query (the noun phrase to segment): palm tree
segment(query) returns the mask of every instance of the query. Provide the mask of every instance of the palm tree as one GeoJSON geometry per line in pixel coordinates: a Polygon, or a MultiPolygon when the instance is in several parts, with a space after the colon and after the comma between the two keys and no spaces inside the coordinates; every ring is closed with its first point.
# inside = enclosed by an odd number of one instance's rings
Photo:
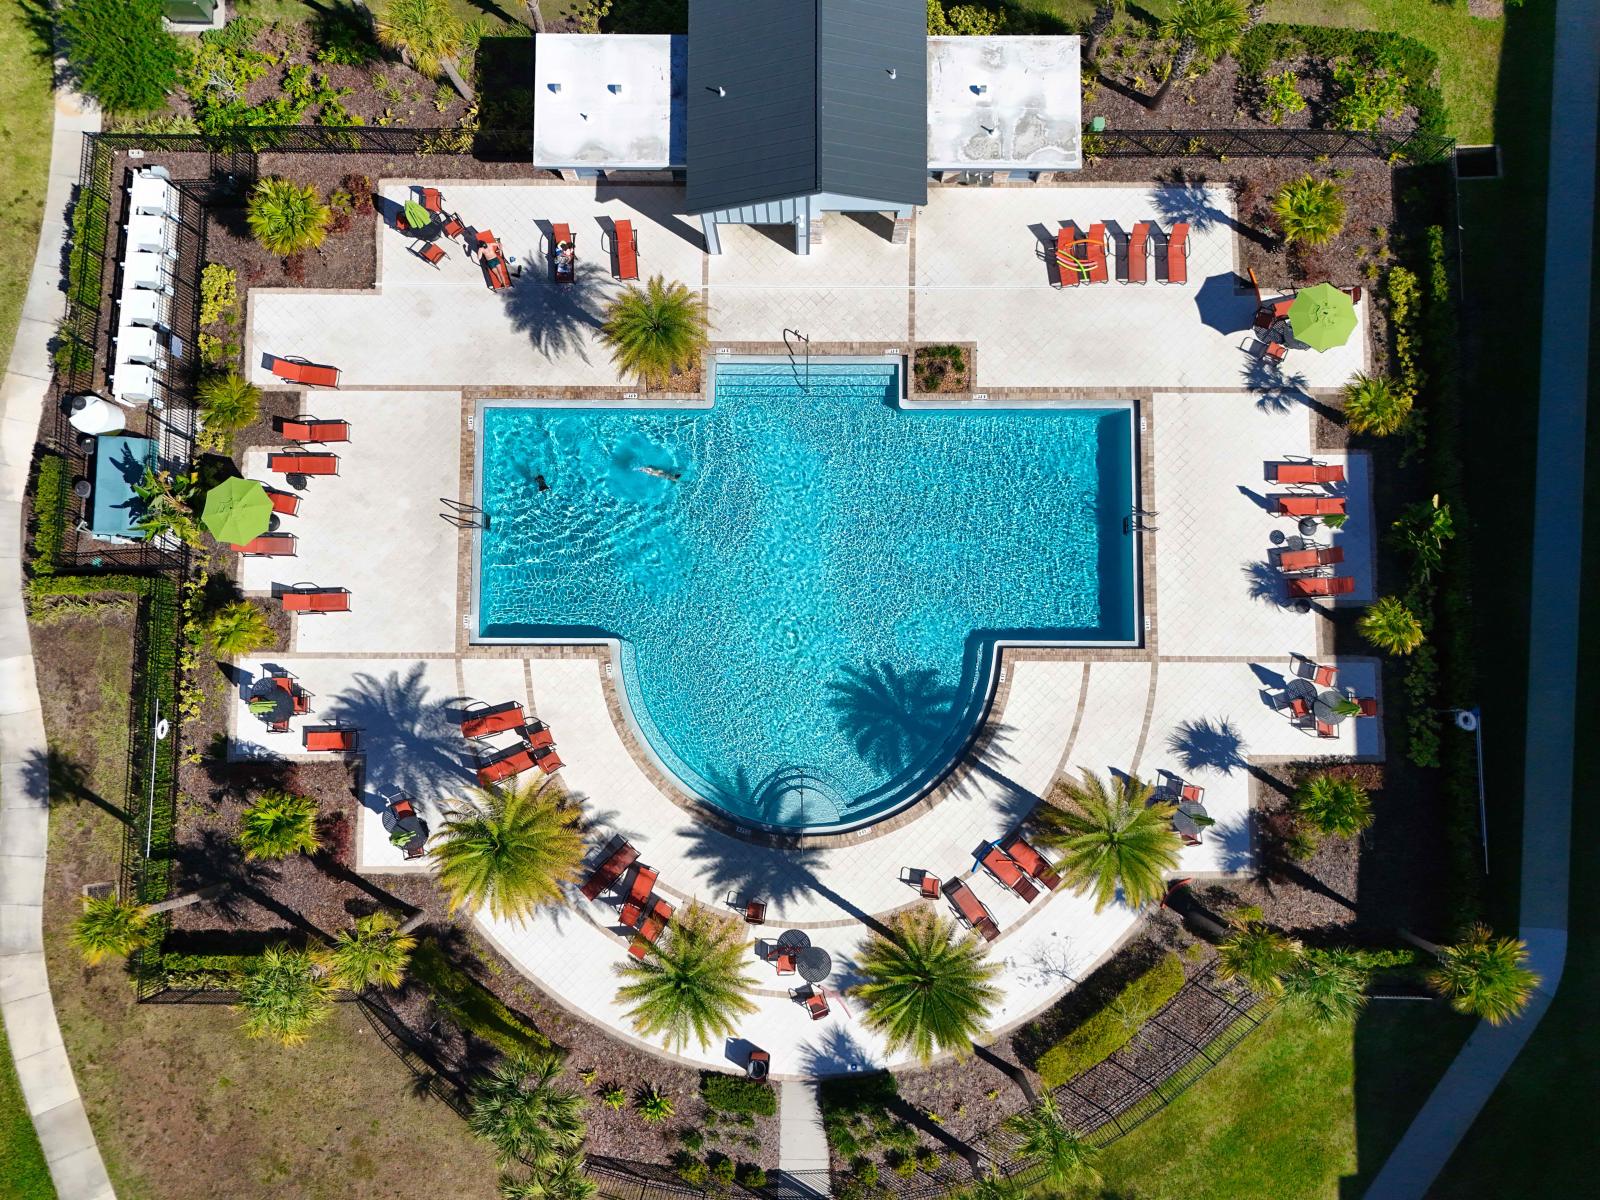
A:
{"type": "Polygon", "coordinates": [[[628,1005],[635,1029],[646,1035],[664,1035],[669,1049],[682,1049],[692,1034],[703,1048],[715,1037],[733,1034],[735,1017],[755,1011],[756,1006],[745,993],[755,982],[744,973],[748,943],[738,922],[718,916],[692,903],[641,961],[630,957],[615,968],[628,982],[618,989],[618,1000],[628,1005]]]}
{"type": "Polygon", "coordinates": [[[1342,231],[1345,215],[1345,205],[1339,183],[1330,179],[1318,179],[1309,173],[1287,183],[1274,195],[1270,206],[1282,231],[1285,244],[1300,244],[1310,247],[1325,245],[1342,231]]]}
{"type": "Polygon", "coordinates": [[[1384,596],[1369,607],[1358,622],[1359,632],[1370,642],[1378,648],[1394,654],[1409,655],[1424,641],[1424,632],[1419,619],[1404,601],[1395,596],[1384,596]]]}
{"type": "Polygon", "coordinates": [[[509,1175],[501,1178],[500,1185],[500,1200],[588,1200],[598,1191],[597,1186],[584,1172],[584,1160],[581,1154],[573,1153],[561,1157],[551,1168],[533,1171],[527,1178],[519,1179],[509,1175]]]}
{"type": "Polygon", "coordinates": [[[271,643],[276,636],[272,624],[260,606],[251,600],[241,600],[224,605],[213,617],[210,624],[210,632],[216,651],[223,656],[245,656],[271,643]]]}
{"type": "Polygon", "coordinates": [[[373,15],[379,43],[401,53],[419,73],[435,78],[444,69],[455,83],[459,79],[454,61],[465,41],[467,31],[446,0],[387,0],[373,15]]]}
{"type": "Polygon", "coordinates": [[[238,842],[247,860],[265,859],[270,860],[283,859],[297,852],[313,853],[321,847],[316,828],[318,805],[314,798],[275,789],[264,793],[243,812],[238,842]]]}
{"type": "Polygon", "coordinates": [[[1260,994],[1280,996],[1284,989],[1282,977],[1295,965],[1302,952],[1301,942],[1272,929],[1257,918],[1251,917],[1233,920],[1234,932],[1218,945],[1218,977],[1225,981],[1238,978],[1260,994]]]}
{"type": "Polygon", "coordinates": [[[228,372],[208,375],[197,387],[196,394],[200,416],[206,428],[219,431],[233,431],[252,424],[259,417],[260,389],[235,371],[228,372]]]}
{"type": "Polygon", "coordinates": [[[1115,899],[1119,886],[1128,905],[1136,908],[1163,896],[1165,888],[1162,872],[1175,868],[1182,842],[1170,825],[1177,807],[1169,803],[1148,804],[1153,788],[1135,777],[1117,777],[1110,786],[1099,776],[1085,769],[1080,780],[1062,780],[1048,805],[1035,812],[1041,842],[1066,852],[1061,866],[1067,878],[1081,890],[1093,890],[1097,912],[1115,899]]]}
{"type": "Polygon", "coordinates": [[[563,1066],[560,1057],[552,1053],[536,1054],[520,1053],[500,1063],[474,1090],[468,1128],[493,1145],[502,1164],[524,1159],[537,1170],[549,1170],[581,1148],[586,1130],[582,1117],[587,1100],[580,1092],[554,1084],[563,1066]]]}
{"type": "Polygon", "coordinates": [[[1352,432],[1387,437],[1404,427],[1411,413],[1413,398],[1410,392],[1385,377],[1374,377],[1359,372],[1343,388],[1345,418],[1352,432]]]}
{"type": "Polygon", "coordinates": [[[87,963],[94,966],[108,956],[124,956],[144,946],[148,942],[150,913],[142,904],[121,901],[115,894],[102,897],[85,898],[83,912],[74,924],[69,941],[82,952],[87,963]]]}
{"type": "Polygon", "coordinates": [[[1476,923],[1461,941],[1454,945],[1433,948],[1439,957],[1439,966],[1429,973],[1427,982],[1459,1012],[1480,1017],[1495,1025],[1521,1014],[1541,978],[1524,965],[1528,955],[1526,942],[1510,937],[1496,938],[1487,926],[1476,923]]]}
{"type": "Polygon", "coordinates": [[[680,282],[668,283],[658,274],[647,281],[645,288],[630,287],[612,303],[602,330],[613,349],[613,359],[623,373],[637,373],[648,386],[662,386],[673,373],[695,366],[707,345],[707,322],[699,297],[680,282]]]}
{"type": "Polygon", "coordinates": [[[1178,48],[1167,76],[1149,106],[1158,110],[1165,102],[1174,81],[1187,75],[1197,63],[1203,72],[1225,55],[1235,53],[1248,23],[1245,7],[1237,0],[1178,0],[1171,13],[1160,25],[1161,36],[1178,42],[1178,48]]]}
{"type": "Polygon", "coordinates": [[[340,931],[328,953],[328,971],[336,983],[351,991],[358,992],[372,986],[395,988],[400,986],[417,939],[399,930],[398,924],[390,914],[380,912],[357,919],[353,928],[340,931]]]}
{"type": "Polygon", "coordinates": [[[496,918],[528,917],[541,905],[564,903],[563,885],[576,877],[584,852],[581,834],[574,827],[580,815],[578,808],[563,806],[553,794],[543,794],[538,783],[518,787],[479,789],[467,799],[465,811],[449,817],[431,851],[439,869],[439,880],[450,896],[451,912],[463,905],[475,910],[486,906],[496,918]]]}
{"type": "Polygon", "coordinates": [[[315,185],[299,185],[284,178],[270,177],[259,181],[250,196],[247,206],[247,221],[252,234],[267,251],[280,256],[288,256],[320,245],[326,234],[332,212],[320,201],[315,185]]]}
{"type": "Polygon", "coordinates": [[[1295,792],[1292,802],[1295,812],[1322,833],[1340,837],[1354,836],[1369,826],[1373,818],[1370,798],[1365,788],[1352,779],[1332,776],[1324,771],[1306,779],[1295,792]]]}
{"type": "Polygon", "coordinates": [[[1100,1183],[1100,1175],[1092,1166],[1097,1150],[1066,1125],[1053,1096],[1047,1093],[1036,1105],[1012,1116],[1005,1123],[1005,1128],[1019,1138],[1014,1154],[1021,1159],[1037,1159],[1044,1167],[1047,1181],[1057,1185],[1075,1184],[1092,1186],[1100,1183]]]}
{"type": "Polygon", "coordinates": [[[940,1049],[963,1055],[983,1031],[988,1015],[1002,994],[990,981],[999,973],[1000,965],[987,959],[985,948],[971,935],[956,936],[954,923],[921,906],[901,914],[891,924],[887,934],[875,933],[863,946],[859,971],[865,981],[854,990],[866,1007],[864,1024],[885,1034],[889,1052],[908,1047],[925,1063],[940,1049]]]}
{"type": "Polygon", "coordinates": [[[1358,954],[1342,947],[1325,950],[1309,950],[1299,956],[1281,977],[1283,993],[1289,1001],[1303,1008],[1317,1024],[1328,1025],[1355,1018],[1367,1003],[1366,987],[1369,973],[1358,954]]]}
{"type": "Polygon", "coordinates": [[[311,951],[279,944],[269,946],[244,969],[239,984],[240,1005],[246,1014],[244,1029],[249,1037],[274,1037],[286,1045],[303,1042],[313,1027],[326,1018],[330,1010],[333,981],[327,977],[311,951]]]}

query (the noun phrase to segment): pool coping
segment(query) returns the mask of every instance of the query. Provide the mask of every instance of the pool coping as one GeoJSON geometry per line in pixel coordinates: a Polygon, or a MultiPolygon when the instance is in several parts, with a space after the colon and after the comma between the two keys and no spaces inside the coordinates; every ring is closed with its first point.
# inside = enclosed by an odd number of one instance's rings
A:
{"type": "MultiPolygon", "coordinates": [[[[482,525],[475,521],[462,539],[462,555],[469,560],[470,584],[463,594],[462,621],[465,647],[590,648],[601,665],[607,704],[625,746],[653,783],[680,808],[733,836],[772,845],[820,847],[852,844],[888,833],[915,819],[949,795],[962,765],[992,731],[998,700],[1009,688],[1006,652],[1130,653],[1139,656],[1148,653],[1152,622],[1147,585],[1151,539],[1133,518],[1141,509],[1148,482],[1145,471],[1147,419],[1143,397],[1007,397],[1004,393],[982,399],[955,396],[933,400],[916,400],[910,392],[909,356],[903,348],[891,347],[874,354],[848,353],[810,355],[822,365],[855,363],[897,366],[898,405],[907,411],[1036,410],[1123,410],[1129,417],[1129,487],[1134,512],[1126,518],[1133,543],[1129,556],[1132,638],[1120,640],[996,639],[979,665],[984,677],[974,689],[964,736],[951,736],[948,755],[899,801],[856,821],[795,828],[739,818],[704,797],[656,750],[617,675],[626,656],[622,639],[608,636],[493,638],[478,634],[482,525]]],[[[794,358],[785,352],[756,353],[722,347],[705,355],[704,386],[700,396],[688,400],[634,392],[616,396],[464,396],[463,474],[470,475],[472,506],[482,512],[484,410],[491,408],[709,410],[713,406],[718,365],[768,364],[794,358]]]]}

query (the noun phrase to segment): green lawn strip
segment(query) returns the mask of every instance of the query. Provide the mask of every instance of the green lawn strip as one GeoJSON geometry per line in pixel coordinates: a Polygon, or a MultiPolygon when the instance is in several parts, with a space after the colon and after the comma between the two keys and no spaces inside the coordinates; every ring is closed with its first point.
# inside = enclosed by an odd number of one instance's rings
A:
{"type": "Polygon", "coordinates": [[[0,133],[0,177],[6,183],[0,194],[0,369],[9,360],[36,251],[47,184],[53,110],[49,62],[35,52],[37,45],[20,3],[0,5],[0,59],[7,67],[0,75],[0,110],[5,113],[4,129],[0,133]]]}
{"type": "Polygon", "coordinates": [[[1290,1008],[1280,1008],[1224,1060],[1156,1117],[1106,1148],[1098,1162],[1108,1193],[1129,1200],[1154,1200],[1272,1196],[1277,1200],[1361,1193],[1342,1188],[1340,1180],[1359,1173],[1364,1182],[1376,1171],[1367,1155],[1397,1141],[1417,1103],[1427,1094],[1471,1026],[1434,1004],[1378,1001],[1356,1022],[1320,1028],[1290,1008]]]}
{"type": "Polygon", "coordinates": [[[409,970],[410,978],[430,991],[442,1012],[465,1031],[481,1038],[506,1054],[547,1050],[550,1043],[539,1031],[522,1020],[489,991],[447,960],[436,944],[424,941],[413,954],[409,970]]]}
{"type": "Polygon", "coordinates": [[[56,1194],[51,1182],[46,1162],[24,1102],[9,1049],[4,1040],[4,1023],[0,1021],[0,1108],[0,1180],[4,1180],[4,1195],[10,1200],[53,1200],[56,1194]]]}
{"type": "Polygon", "coordinates": [[[1432,48],[1440,57],[1440,81],[1452,119],[1452,132],[1462,143],[1486,143],[1494,140],[1494,112],[1499,56],[1505,27],[1502,21],[1472,18],[1465,5],[1441,4],[1431,0],[1270,0],[1266,14],[1267,21],[1380,29],[1413,37],[1432,48]]]}
{"type": "Polygon", "coordinates": [[[1183,965],[1176,953],[1169,952],[1148,969],[1133,979],[1101,1009],[1090,1015],[1039,1058],[1037,1069],[1045,1085],[1051,1088],[1058,1087],[1100,1063],[1132,1039],[1142,1025],[1181,990],[1185,981],[1183,965]]]}
{"type": "MultiPolygon", "coordinates": [[[[310,22],[319,10],[330,6],[318,0],[238,0],[229,6],[228,18],[245,17],[268,21],[281,21],[293,24],[310,22]]],[[[491,27],[491,32],[500,26],[521,23],[520,14],[526,11],[520,0],[449,0],[450,7],[463,22],[481,20],[491,27]]],[[[555,6],[545,6],[545,16],[550,17],[555,6]]],[[[369,7],[377,10],[382,5],[376,0],[369,7]]],[[[564,2],[558,12],[568,7],[564,2]]]]}

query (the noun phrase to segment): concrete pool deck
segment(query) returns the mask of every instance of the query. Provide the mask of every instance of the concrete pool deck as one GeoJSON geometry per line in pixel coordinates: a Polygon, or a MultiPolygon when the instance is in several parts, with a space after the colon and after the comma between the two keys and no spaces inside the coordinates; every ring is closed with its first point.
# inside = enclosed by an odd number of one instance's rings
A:
{"type": "MultiPolygon", "coordinates": [[[[475,755],[456,727],[466,702],[517,700],[552,727],[564,763],[558,784],[584,800],[594,848],[621,832],[660,873],[659,894],[721,906],[731,893],[768,901],[767,933],[798,926],[835,954],[835,985],[847,985],[864,922],[915,902],[901,868],[968,878],[979,844],[1012,832],[1064,772],[1171,773],[1203,787],[1214,826],[1181,854],[1176,876],[1234,875],[1252,867],[1252,772],[1291,760],[1383,757],[1381,721],[1347,720],[1326,740],[1296,728],[1269,702],[1302,656],[1331,662],[1330,605],[1367,603],[1375,593],[1368,459],[1319,444],[1318,395],[1363,366],[1361,331],[1343,353],[1291,356],[1289,372],[1263,376],[1221,326],[1249,320],[1255,297],[1210,283],[1233,269],[1231,212],[1222,194],[1167,196],[1140,188],[933,190],[910,249],[851,219],[831,223],[821,253],[798,259],[758,230],[737,230],[720,259],[707,260],[670,212],[673,189],[445,185],[450,205],[515,246],[537,238],[537,219],[581,221],[630,213],[641,224],[642,267],[708,290],[717,337],[770,341],[808,310],[813,338],[978,340],[980,387],[1096,388],[1137,401],[1144,476],[1144,644],[1136,649],[1008,649],[986,727],[932,804],[826,845],[774,846],[737,838],[694,816],[620,720],[615,669],[604,648],[470,645],[470,534],[448,521],[445,501],[471,496],[470,417],[481,389],[508,382],[538,394],[618,383],[589,323],[559,314],[539,345],[464,259],[435,274],[381,229],[382,290],[359,294],[253,292],[250,353],[295,353],[341,366],[345,388],[305,398],[308,410],[353,423],[337,477],[312,479],[285,530],[298,534],[296,558],[244,560],[239,578],[247,593],[264,597],[300,581],[351,589],[351,613],[295,618],[290,650],[270,656],[312,694],[310,715],[271,735],[238,699],[229,724],[234,755],[299,757],[304,724],[340,723],[361,729],[363,806],[354,855],[362,872],[429,871],[426,860],[406,864],[385,833],[385,802],[404,792],[437,831],[445,802],[471,787],[475,755]],[[1189,286],[1050,288],[1021,231],[1035,221],[1158,218],[1181,203],[1198,208],[1189,286]],[[1294,526],[1269,514],[1268,464],[1309,457],[1346,466],[1349,522],[1318,537],[1343,549],[1355,594],[1299,609],[1286,603],[1268,553],[1294,526]],[[449,321],[450,337],[395,339],[387,331],[449,321]],[[987,257],[970,240],[982,222],[1004,234],[987,257]]],[[[1138,924],[1121,904],[1099,912],[1063,888],[1028,905],[979,872],[968,881],[999,922],[1006,998],[990,1025],[1004,1028],[1052,1003],[1138,924]]],[[[478,920],[485,935],[556,1000],[631,1037],[611,968],[627,954],[612,905],[583,902],[523,924],[478,920]]],[[[770,967],[751,959],[760,1010],[739,1033],[772,1051],[777,1075],[829,1072],[886,1060],[844,998],[827,1021],[811,1023],[770,967]]],[[[1339,658],[1339,682],[1364,696],[1382,694],[1377,659],[1339,658]]],[[[721,1045],[683,1055],[700,1065],[730,1065],[721,1045]]],[[[248,454],[245,472],[265,478],[265,450],[248,454]]],[[[268,664],[255,658],[238,663],[247,683],[268,664]]],[[[615,285],[597,278],[587,296],[601,298],[615,285]]]]}

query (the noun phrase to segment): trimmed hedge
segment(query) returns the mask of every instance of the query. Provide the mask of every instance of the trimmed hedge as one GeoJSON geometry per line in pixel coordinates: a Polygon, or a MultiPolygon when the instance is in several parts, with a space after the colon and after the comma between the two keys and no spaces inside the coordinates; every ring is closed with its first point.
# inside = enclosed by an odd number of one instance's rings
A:
{"type": "Polygon", "coordinates": [[[1436,137],[1449,137],[1449,118],[1442,91],[1436,83],[1439,61],[1436,53],[1421,42],[1395,33],[1326,26],[1259,23],[1245,33],[1235,58],[1244,74],[1263,79],[1277,63],[1303,56],[1328,60],[1349,56],[1369,63],[1383,56],[1398,64],[1406,77],[1405,101],[1416,110],[1416,133],[1436,137]]]}
{"type": "Polygon", "coordinates": [[[766,1083],[721,1073],[709,1072],[702,1075],[701,1088],[702,1096],[707,1105],[716,1111],[735,1114],[748,1113],[764,1116],[774,1116],[777,1111],[777,1098],[774,1089],[766,1083]]]}
{"type": "Polygon", "coordinates": [[[428,989],[444,1014],[459,1027],[509,1055],[525,1051],[539,1052],[550,1049],[549,1039],[517,1016],[493,994],[448,960],[436,944],[430,941],[419,945],[412,955],[409,968],[411,978],[428,989]]]}
{"type": "Polygon", "coordinates": [[[1103,1061],[1129,1041],[1144,1023],[1177,994],[1185,982],[1184,968],[1177,954],[1169,951],[1153,966],[1131,981],[1103,1008],[1089,1017],[1038,1059],[1037,1071],[1048,1088],[1058,1087],[1103,1061]]]}
{"type": "Polygon", "coordinates": [[[40,460],[35,486],[33,506],[34,527],[32,559],[28,565],[35,576],[53,574],[64,542],[67,500],[70,490],[69,472],[65,458],[56,454],[44,454],[40,460]]]}

